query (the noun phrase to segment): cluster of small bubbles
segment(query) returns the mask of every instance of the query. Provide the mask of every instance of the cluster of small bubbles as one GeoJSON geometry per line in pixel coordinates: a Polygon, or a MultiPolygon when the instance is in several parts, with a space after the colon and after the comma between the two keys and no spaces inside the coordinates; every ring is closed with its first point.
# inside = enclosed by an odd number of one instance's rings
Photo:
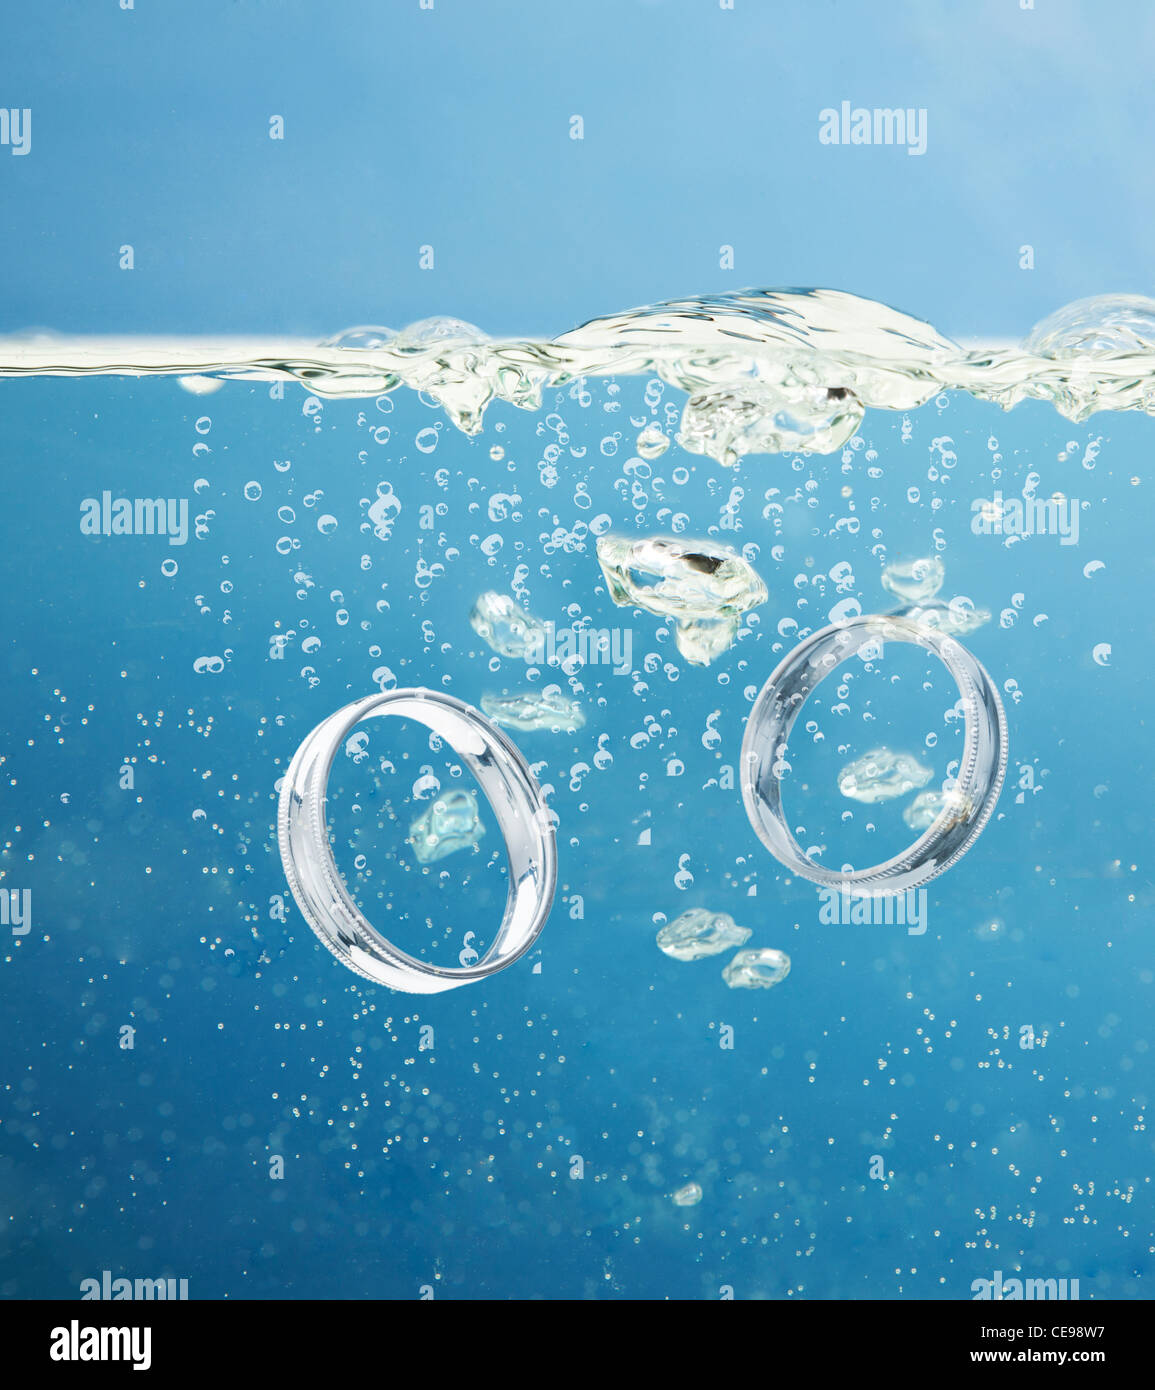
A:
{"type": "Polygon", "coordinates": [[[543,487],[550,488],[556,486],[560,476],[556,463],[561,453],[560,446],[552,444],[545,448],[542,459],[538,462],[538,471],[539,479],[543,487]]]}
{"type": "Polygon", "coordinates": [[[385,480],[378,483],[376,487],[376,497],[369,505],[367,511],[367,519],[362,528],[371,524],[375,536],[381,540],[387,540],[391,537],[394,525],[402,510],[401,502],[394,492],[390,482],[385,480]]]}
{"type": "Polygon", "coordinates": [[[322,426],[323,404],[317,396],[311,394],[302,405],[302,415],[311,420],[314,425],[314,432],[320,432],[322,426]]]}

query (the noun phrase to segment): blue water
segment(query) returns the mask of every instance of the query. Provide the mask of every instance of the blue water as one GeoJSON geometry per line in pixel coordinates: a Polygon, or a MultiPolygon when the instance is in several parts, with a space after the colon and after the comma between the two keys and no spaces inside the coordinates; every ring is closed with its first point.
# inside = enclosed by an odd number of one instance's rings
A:
{"type": "MultiPolygon", "coordinates": [[[[32,890],[32,932],[5,947],[4,1295],[76,1297],[83,1277],[168,1274],[189,1279],[191,1297],[566,1298],[964,1298],[994,1270],[1079,1279],[1083,1296],[1142,1297],[1151,1260],[1147,1080],[1152,965],[1144,669],[1151,633],[1142,418],[1103,415],[1073,427],[1039,404],[1008,414],[956,394],[904,416],[871,411],[851,447],[829,457],[748,458],[736,473],[672,447],[642,475],[626,472],[638,419],[666,420],[637,378],[552,391],[538,415],[496,405],[473,441],[444,424],[429,455],[413,442],[442,415],[409,393],[306,410],[305,392],[236,382],[195,400],[172,381],[27,382],[10,390],[9,445],[27,464],[9,484],[0,561],[7,598],[4,887],[32,890]],[[486,690],[525,688],[523,663],[495,659],[467,623],[477,593],[508,588],[524,562],[530,610],[562,626],[573,603],[598,626],[631,628],[639,686],[593,665],[580,672],[588,723],[578,734],[516,733],[559,815],[560,890],[537,951],[487,982],[426,1000],[393,994],[346,971],[317,943],[288,895],[274,838],[275,786],[303,734],[346,701],[371,691],[377,667],[478,704],[486,690]],[[816,890],[788,876],[761,847],[719,771],[735,766],[748,702],[790,645],[777,624],[821,625],[838,594],[812,579],[849,560],[864,612],[894,606],[878,582],[883,561],[934,549],[937,530],[948,583],[995,616],[966,641],[1003,690],[1012,751],[1000,807],[973,851],[929,888],[929,929],[819,924],[816,890]],[[586,527],[606,515],[618,531],[661,532],[680,511],[699,535],[754,552],[771,597],[737,646],[706,668],[686,665],[654,617],[609,603],[586,527]],[[790,978],[767,994],[726,989],[719,958],[680,964],[655,947],[657,924],[694,905],[725,911],[793,959],[790,978]],[[1028,472],[1083,502],[1079,545],[972,535],[971,498],[1020,492],[1028,472]],[[83,537],[83,496],[154,496],[159,476],[208,532],[178,547],[157,536],[83,537]],[[403,504],[388,541],[365,524],[366,502],[386,480],[403,504]],[[564,469],[548,487],[538,465],[561,432],[564,469]],[[488,520],[494,493],[521,497],[504,521],[488,520]],[[949,477],[926,478],[946,446],[958,456],[949,477]],[[703,1201],[680,1209],[670,1195],[693,1180],[703,1201]],[[271,634],[293,628],[285,660],[270,659],[271,634]],[[780,534],[763,510],[771,488],[783,505],[780,534]],[[202,656],[222,656],[220,673],[193,671],[202,656]],[[720,526],[738,486],[737,530],[720,526]]],[[[859,865],[911,840],[895,804],[860,808],[816,774],[798,794],[802,818],[859,865]]],[[[950,691],[914,653],[874,729],[855,729],[850,760],[878,731],[940,765],[950,691]]],[[[449,964],[468,930],[491,932],[505,891],[457,855],[434,865],[450,875],[404,929],[415,944],[427,906],[449,964]]],[[[405,914],[409,880],[383,866],[374,884],[405,914]]]]}
{"type": "MultiPolygon", "coordinates": [[[[955,393],[904,414],[869,410],[854,441],[829,456],[747,457],[735,472],[679,448],[627,473],[640,420],[674,432],[683,395],[632,377],[548,390],[540,414],[495,404],[472,440],[416,395],[310,404],[300,386],[232,381],[200,398],[167,379],[0,380],[4,701],[0,707],[0,891],[31,895],[28,934],[0,925],[0,1297],[74,1299],[92,1276],[187,1278],[191,1298],[965,1299],[994,1275],[1078,1279],[1081,1298],[1145,1299],[1155,1251],[1151,1193],[1152,869],[1150,418],[1102,413],[1074,426],[1039,402],[1004,412],[955,393]],[[636,679],[584,668],[580,733],[514,733],[558,815],[559,892],[536,949],[492,980],[428,999],[391,994],[344,969],[317,941],[288,892],[274,833],[279,778],[313,726],[387,677],[464,698],[527,686],[519,663],[494,659],[468,623],[479,593],[510,590],[522,565],[527,606],[540,619],[630,630],[636,679]],[[750,829],[734,777],[749,703],[802,630],[826,624],[844,561],[863,612],[890,610],[883,565],[932,553],[990,621],[964,639],[1003,693],[1011,755],[997,812],[965,859],[928,886],[928,929],[822,924],[814,886],[789,878],[750,829]],[[594,552],[596,520],[621,533],[695,535],[749,552],[770,593],[734,647],[706,668],[687,665],[657,618],[610,603],[594,552]],[[657,927],[693,906],[727,912],[793,966],[768,992],[727,989],[722,956],[682,964],[657,950],[657,927]],[[972,502],[1024,490],[1079,501],[1079,543],[973,535],[972,502]],[[81,534],[81,505],[103,493],[189,500],[189,540],[81,534]],[[375,536],[366,509],[386,480],[403,504],[388,541],[375,536]],[[679,1208],[671,1195],[693,1181],[701,1203],[679,1208]]],[[[33,111],[27,158],[0,145],[0,333],[328,336],[350,326],[456,314],[498,335],[552,335],[624,306],[758,285],[834,286],[892,304],[956,338],[1019,339],[1042,317],[1080,296],[1151,290],[1152,9],[1138,0],[787,5],[691,0],[344,2],[202,0],[186,6],[65,1],[9,9],[0,26],[0,107],[33,111]],[[819,144],[820,112],[843,103],[927,111],[926,152],[819,144]]],[[[339,767],[335,849],[365,910],[411,949],[448,965],[497,926],[505,886],[492,813],[478,855],[450,855],[419,876],[404,842],[419,765],[453,762],[382,720],[373,745],[401,770],[389,779],[339,767]]],[[[910,841],[898,801],[867,808],[838,794],[837,771],[879,742],[918,755],[940,781],[960,742],[949,683],[920,653],[896,651],[878,681],[855,683],[843,717],[826,685],[813,702],[822,742],[798,746],[787,809],[827,864],[878,862],[910,841]]]]}

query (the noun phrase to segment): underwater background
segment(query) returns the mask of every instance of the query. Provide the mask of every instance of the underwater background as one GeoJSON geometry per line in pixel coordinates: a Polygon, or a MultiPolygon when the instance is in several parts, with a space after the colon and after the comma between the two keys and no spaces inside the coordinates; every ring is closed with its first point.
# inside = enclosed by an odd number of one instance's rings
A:
{"type": "MultiPolygon", "coordinates": [[[[4,702],[0,718],[0,887],[31,910],[1,926],[5,1052],[0,1082],[0,1295],[73,1299],[92,1276],[188,1278],[190,1298],[968,1299],[991,1276],[1079,1280],[1079,1298],[1143,1299],[1152,1265],[1150,740],[1151,420],[1136,409],[1065,418],[1048,399],[1001,406],[917,374],[919,403],[874,404],[826,451],[741,452],[736,466],[678,442],[688,392],[635,363],[541,378],[538,409],[496,399],[469,435],[437,394],[384,380],[346,399],[288,369],[246,377],[23,374],[15,341],[0,344],[4,702]],[[288,892],[275,835],[278,784],[304,735],[343,704],[378,689],[429,685],[468,702],[554,683],[582,705],[576,732],[510,731],[556,810],[560,880],[550,920],[529,955],[487,981],[429,999],[394,993],[346,970],[320,946],[288,892]],[[735,774],[748,707],[782,657],[848,598],[867,614],[895,608],[882,571],[927,556],[986,619],[962,638],[1003,693],[1011,756],[996,813],[966,858],[928,885],[927,930],[820,921],[818,894],[770,857],[746,821],[735,774]],[[769,589],[728,650],[703,667],[681,657],[669,623],[611,599],[594,548],[605,534],[693,539],[742,552],[769,589]],[[489,649],[469,620],[486,591],[509,594],[541,621],[628,632],[632,665],[539,670],[489,649]],[[728,988],[721,956],[679,962],[657,948],[657,929],[693,907],[727,913],[792,966],[772,990],[728,988]],[[188,536],[86,534],[85,502],[111,497],[187,500],[188,536]],[[996,495],[1064,499],[1078,535],[975,533],[996,495]]],[[[322,343],[354,325],[403,326],[439,316],[422,351],[484,333],[537,342],[630,306],[759,286],[832,286],[928,322],[952,344],[1010,345],[1068,301],[1132,294],[1089,311],[1070,390],[1109,358],[1147,407],[1155,347],[1145,143],[1151,14],[1141,4],[904,4],[530,3],[236,4],[177,9],[60,4],[6,19],[0,105],[33,112],[26,158],[0,147],[5,244],[0,333],[58,333],[62,361],[88,333],[172,349],[193,335],[322,343]],[[820,112],[842,104],[925,111],[926,150],[820,143],[820,112]]],[[[447,965],[492,936],[506,896],[499,830],[483,798],[480,845],[421,868],[404,837],[429,798],[414,783],[461,776],[448,753],[390,719],[372,728],[372,760],[340,759],[329,791],[335,851],[365,912],[401,946],[447,965]]],[[[961,745],[953,686],[938,664],[910,648],[875,682],[813,697],[815,729],[798,741],[787,806],[829,863],[874,864],[912,840],[899,799],[865,807],[839,793],[839,771],[880,745],[918,756],[940,783],[961,745]]],[[[846,361],[808,338],[805,367],[826,388],[859,386],[846,361]]],[[[363,329],[346,350],[389,345],[363,329]]]]}

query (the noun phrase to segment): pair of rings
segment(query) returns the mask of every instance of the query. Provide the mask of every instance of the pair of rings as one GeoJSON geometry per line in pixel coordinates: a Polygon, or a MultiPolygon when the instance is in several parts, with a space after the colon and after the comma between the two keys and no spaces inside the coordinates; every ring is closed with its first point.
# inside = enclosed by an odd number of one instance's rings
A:
{"type": "MultiPolygon", "coordinates": [[[[347,966],[370,980],[407,993],[430,994],[461,987],[503,970],[531,949],[549,916],[558,877],[553,816],[522,754],[507,736],[471,706],[446,694],[415,687],[367,697],[344,707],[315,727],[299,747],[280,786],[278,841],[287,880],[301,911],[322,942],[347,966]],[[327,785],[335,755],[358,723],[382,716],[410,717],[446,741],[476,778],[492,808],[505,841],[510,876],[502,924],[486,954],[468,967],[451,969],[420,961],[400,950],[371,925],[353,901],[335,863],[325,811],[327,785]]],[[[786,868],[809,881],[863,894],[886,895],[913,889],[945,871],[971,847],[989,820],[1002,786],[1007,758],[1007,721],[996,687],[982,665],[957,640],[900,615],[853,617],[809,636],[779,664],[756,699],[748,719],[741,754],[741,794],[750,823],[765,846],[786,868]],[[783,811],[780,769],[791,729],[810,693],[841,664],[860,652],[867,656],[888,640],[923,646],[941,659],[958,686],[965,717],[964,747],[955,788],[935,821],[912,846],[887,862],[859,871],[834,872],[816,863],[803,852],[790,830],[783,811]]]]}

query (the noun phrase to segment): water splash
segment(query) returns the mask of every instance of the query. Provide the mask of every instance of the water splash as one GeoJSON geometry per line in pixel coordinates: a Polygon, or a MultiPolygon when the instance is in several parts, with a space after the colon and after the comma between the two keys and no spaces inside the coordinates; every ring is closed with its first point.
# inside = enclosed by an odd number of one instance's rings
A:
{"type": "Polygon", "coordinates": [[[433,397],[466,435],[479,433],[487,406],[496,399],[530,410],[539,408],[543,390],[581,377],[651,373],[687,393],[679,444],[730,465],[749,453],[793,451],[830,453],[853,435],[866,408],[910,411],[945,390],[960,390],[1008,409],[1027,399],[1049,401],[1065,418],[1079,422],[1099,410],[1155,412],[1155,301],[1136,295],[1107,295],[1070,304],[1040,323],[1021,345],[960,346],[926,323],[871,300],[829,289],[753,289],[665,302],[596,319],[552,340],[490,339],[473,325],[447,318],[425,320],[398,332],[382,327],[353,328],[319,345],[251,340],[70,339],[41,336],[0,340],[0,376],[172,374],[182,378],[296,379],[319,397],[374,397],[403,385],[433,397]]]}

